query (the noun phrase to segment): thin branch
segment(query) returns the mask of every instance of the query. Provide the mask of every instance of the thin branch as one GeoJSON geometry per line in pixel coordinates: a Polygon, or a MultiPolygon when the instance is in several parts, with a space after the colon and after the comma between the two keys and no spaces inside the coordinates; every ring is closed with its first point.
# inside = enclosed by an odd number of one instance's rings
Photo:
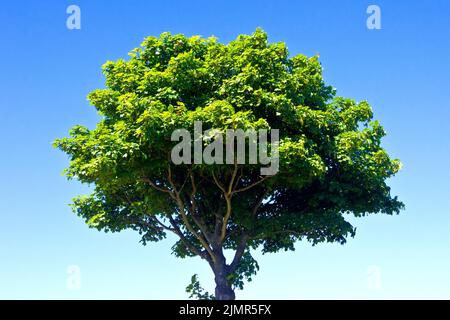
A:
{"type": "Polygon", "coordinates": [[[225,215],[223,219],[221,230],[220,243],[223,243],[225,239],[226,235],[226,231],[228,222],[231,216],[232,210],[232,205],[231,200],[233,193],[234,180],[235,180],[238,169],[237,160],[235,159],[234,167],[228,188],[228,192],[224,194],[227,206],[226,214],[225,215]]]}
{"type": "MultiPolygon", "coordinates": [[[[140,219],[132,219],[132,223],[135,225],[142,227],[144,226],[151,229],[157,233],[163,231],[163,229],[162,227],[158,227],[151,224],[147,222],[140,219]]],[[[135,218],[137,218],[136,216],[135,218]]]]}
{"type": "Polygon", "coordinates": [[[237,187],[241,178],[243,174],[243,169],[242,166],[238,177],[237,178],[236,180],[235,178],[235,183],[232,189],[234,191],[237,187]]]}
{"type": "Polygon", "coordinates": [[[169,227],[170,226],[167,226],[160,221],[156,216],[150,216],[150,219],[152,219],[162,227],[163,229],[174,232],[174,229],[169,227]]]}
{"type": "Polygon", "coordinates": [[[215,182],[218,187],[222,190],[224,194],[226,194],[226,190],[225,189],[218,180],[214,172],[215,171],[212,171],[212,175],[215,182]]]}
{"type": "Polygon", "coordinates": [[[168,165],[168,179],[170,184],[173,189],[173,193],[177,194],[179,193],[176,188],[176,187],[173,181],[171,167],[169,163],[168,165]]]}
{"type": "Polygon", "coordinates": [[[263,201],[266,197],[269,191],[268,189],[265,189],[261,196],[259,198],[257,202],[252,211],[252,217],[255,217],[258,209],[259,209],[262,204],[263,201]]]}
{"type": "Polygon", "coordinates": [[[168,180],[172,187],[174,191],[174,197],[177,204],[180,210],[180,214],[183,221],[187,229],[199,240],[203,247],[207,250],[210,255],[212,260],[214,261],[215,259],[214,253],[212,251],[209,245],[202,236],[202,235],[197,233],[195,229],[192,226],[189,221],[185,211],[185,207],[183,201],[180,196],[179,192],[177,190],[173,181],[171,167],[170,169],[170,165],[168,165],[168,180]]]}
{"type": "Polygon", "coordinates": [[[173,192],[174,191],[172,191],[168,189],[164,189],[158,186],[154,183],[148,178],[147,177],[143,177],[142,180],[147,183],[152,187],[157,190],[162,192],[167,193],[174,199],[175,199],[173,192]]]}
{"type": "Polygon", "coordinates": [[[211,242],[211,240],[210,233],[208,232],[206,224],[200,214],[197,218],[196,215],[197,207],[196,203],[195,196],[197,192],[197,188],[194,177],[194,176],[191,170],[189,174],[191,182],[192,190],[192,191],[189,196],[189,197],[191,204],[191,214],[194,221],[204,235],[207,241],[211,242]]]}
{"type": "Polygon", "coordinates": [[[230,181],[228,188],[228,190],[227,194],[231,194],[233,190],[234,182],[238,169],[238,166],[236,158],[235,160],[234,167],[230,181]]]}
{"type": "Polygon", "coordinates": [[[201,251],[197,248],[186,238],[174,219],[170,216],[169,215],[169,220],[174,229],[174,233],[178,235],[180,239],[190,251],[199,256],[209,261],[208,255],[204,252],[201,251]]]}
{"type": "Polygon", "coordinates": [[[252,188],[261,183],[270,177],[271,176],[264,176],[259,180],[247,186],[240,189],[235,190],[234,193],[236,193],[246,191],[252,188]]]}
{"type": "MultiPolygon", "coordinates": [[[[171,197],[177,204],[180,210],[180,214],[183,221],[188,231],[192,233],[200,242],[205,249],[210,255],[210,259],[209,259],[192,245],[189,244],[181,231],[178,226],[171,232],[175,232],[186,245],[196,254],[207,259],[209,262],[215,260],[215,257],[210,247],[203,237],[196,232],[189,222],[187,215],[186,216],[184,205],[179,193],[183,187],[178,191],[173,180],[171,168],[169,163],[168,168],[168,180],[172,188],[172,190],[159,187],[148,178],[144,176],[143,181],[148,183],[155,189],[164,193],[168,193],[171,197]]],[[[171,223],[175,221],[172,218],[170,223],[175,227],[176,224],[171,223]]],[[[188,180],[186,178],[185,182],[188,180]]]]}
{"type": "Polygon", "coordinates": [[[189,171],[188,175],[186,175],[186,177],[181,187],[180,188],[179,192],[181,192],[183,189],[188,180],[190,175],[192,171],[192,167],[189,171]]]}
{"type": "Polygon", "coordinates": [[[226,203],[226,212],[221,222],[219,218],[216,221],[216,230],[220,225],[220,235],[218,241],[221,245],[226,237],[226,232],[227,224],[231,215],[232,211],[231,198],[233,194],[233,188],[236,176],[238,171],[238,167],[236,159],[235,159],[233,172],[232,172],[230,181],[228,185],[228,189],[227,191],[223,185],[219,182],[213,171],[213,178],[217,186],[222,190],[226,203]]]}

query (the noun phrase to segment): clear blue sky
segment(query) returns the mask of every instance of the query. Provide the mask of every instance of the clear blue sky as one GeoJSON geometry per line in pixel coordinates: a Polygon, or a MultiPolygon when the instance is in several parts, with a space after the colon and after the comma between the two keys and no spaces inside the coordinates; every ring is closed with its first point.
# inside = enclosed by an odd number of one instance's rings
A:
{"type": "Polygon", "coordinates": [[[389,182],[408,208],[398,216],[373,216],[354,220],[358,235],[344,246],[299,244],[296,251],[259,257],[261,272],[236,297],[252,299],[369,298],[450,298],[450,174],[447,169],[450,158],[448,121],[450,117],[449,91],[450,87],[450,2],[446,0],[390,1],[299,1],[111,1],[23,1],[3,1],[0,5],[0,109],[1,113],[0,202],[0,298],[49,298],[68,299],[135,298],[140,299],[187,298],[184,289],[193,273],[198,273],[206,288],[211,289],[212,277],[207,265],[198,259],[180,260],[170,255],[171,239],[144,247],[138,243],[139,237],[135,233],[106,234],[90,229],[70,211],[68,204],[73,196],[88,192],[88,188],[67,180],[59,174],[67,164],[66,156],[50,146],[53,139],[67,135],[68,127],[77,124],[94,125],[98,118],[95,111],[86,100],[87,93],[104,85],[100,67],[105,61],[123,57],[146,36],[168,31],[175,33],[214,35],[226,43],[240,34],[253,32],[258,25],[267,31],[271,41],[286,41],[291,54],[320,54],[326,81],[336,87],[339,95],[368,100],[388,133],[383,143],[392,155],[402,160],[405,168],[389,182]],[[371,4],[379,4],[382,14],[382,30],[366,29],[366,7],[371,4]],[[71,3],[81,7],[82,30],[67,30],[66,25],[66,9],[71,3]],[[81,286],[78,291],[66,288],[67,268],[75,264],[81,269],[81,286]],[[367,270],[373,264],[381,274],[381,288],[369,289],[367,270]]]}

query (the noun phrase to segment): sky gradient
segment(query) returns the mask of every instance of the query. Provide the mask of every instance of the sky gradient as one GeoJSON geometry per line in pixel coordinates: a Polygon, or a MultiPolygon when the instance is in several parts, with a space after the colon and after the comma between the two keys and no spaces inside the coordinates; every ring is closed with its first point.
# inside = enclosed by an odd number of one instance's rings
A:
{"type": "Polygon", "coordinates": [[[187,299],[184,290],[192,274],[198,273],[203,286],[212,291],[212,274],[205,262],[198,259],[177,259],[170,254],[171,239],[145,247],[138,243],[139,235],[132,232],[105,234],[89,228],[67,206],[75,195],[89,193],[89,187],[66,179],[60,174],[68,163],[66,155],[50,146],[55,138],[66,136],[70,127],[79,123],[92,128],[100,117],[86,99],[88,92],[105,86],[100,67],[105,61],[123,58],[147,36],[167,31],[189,35],[217,36],[221,42],[228,42],[243,33],[251,33],[260,26],[269,34],[269,41],[285,41],[291,54],[320,55],[326,82],[337,88],[338,95],[369,101],[387,134],[382,143],[393,157],[402,159],[403,169],[388,183],[407,207],[399,216],[374,215],[351,220],[357,228],[356,237],[343,246],[336,244],[323,244],[313,247],[306,243],[298,243],[296,251],[262,256],[256,253],[261,270],[251,283],[237,293],[237,299],[418,299],[450,299],[450,173],[446,169],[450,161],[448,120],[450,116],[449,90],[450,86],[450,2],[446,0],[388,1],[323,1],[140,1],[3,1],[0,7],[0,83],[1,139],[0,176],[0,299],[187,299]],[[371,3],[381,7],[382,30],[366,29],[367,8],[371,3]],[[71,3],[81,7],[81,30],[68,30],[66,9],[71,3]],[[67,268],[72,265],[79,266],[81,273],[80,289],[67,288],[67,268]],[[371,287],[374,275],[375,271],[379,286],[371,287]]]}

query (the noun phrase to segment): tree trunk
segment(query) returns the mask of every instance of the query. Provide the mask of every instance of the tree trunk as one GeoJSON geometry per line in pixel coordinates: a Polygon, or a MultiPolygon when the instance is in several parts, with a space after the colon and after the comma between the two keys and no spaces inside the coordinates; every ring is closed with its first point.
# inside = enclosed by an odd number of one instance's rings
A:
{"type": "Polygon", "coordinates": [[[227,279],[227,275],[225,271],[225,267],[221,267],[214,271],[215,275],[215,281],[216,285],[215,292],[215,298],[218,300],[235,300],[235,295],[234,291],[229,283],[227,279]]]}
{"type": "Polygon", "coordinates": [[[209,264],[211,267],[215,276],[215,281],[216,285],[215,292],[215,300],[235,300],[235,293],[228,279],[227,278],[229,274],[229,267],[226,263],[225,257],[223,253],[223,249],[221,245],[216,245],[212,247],[215,254],[214,263],[209,264]]]}

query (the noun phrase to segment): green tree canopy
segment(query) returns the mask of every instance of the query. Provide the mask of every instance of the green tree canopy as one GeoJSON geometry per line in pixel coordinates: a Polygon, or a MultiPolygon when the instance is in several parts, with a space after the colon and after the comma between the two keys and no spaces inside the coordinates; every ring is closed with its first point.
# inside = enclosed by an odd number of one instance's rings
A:
{"type": "Polygon", "coordinates": [[[91,227],[106,231],[136,230],[141,234],[143,243],[163,240],[168,233],[174,233],[179,239],[172,247],[173,253],[180,258],[198,256],[208,262],[214,272],[216,285],[215,299],[235,299],[234,289],[239,288],[257,272],[258,266],[250,250],[260,248],[263,253],[292,250],[296,241],[305,239],[313,244],[324,242],[345,243],[347,237],[355,235],[355,229],[344,217],[349,214],[357,216],[373,213],[395,214],[404,206],[391,193],[386,181],[400,169],[400,161],[391,159],[379,143],[385,134],[381,125],[373,119],[372,109],[366,101],[360,102],[337,96],[334,89],[324,83],[318,57],[290,56],[285,43],[269,43],[265,32],[259,29],[253,35],[242,35],[227,44],[220,44],[216,38],[187,37],[168,33],[146,38],[139,48],[132,50],[128,60],[109,61],[102,67],[106,78],[106,88],[93,91],[87,96],[102,117],[93,130],[77,125],[70,130],[70,137],[56,140],[55,145],[70,156],[70,165],[65,172],[66,176],[96,186],[92,194],[74,198],[73,209],[91,227]],[[279,129],[279,172],[271,176],[260,176],[260,164],[174,164],[170,159],[171,150],[178,143],[170,140],[174,130],[182,128],[192,131],[195,121],[202,121],[204,129],[279,129]],[[227,262],[223,250],[233,250],[234,258],[227,262]]]}

